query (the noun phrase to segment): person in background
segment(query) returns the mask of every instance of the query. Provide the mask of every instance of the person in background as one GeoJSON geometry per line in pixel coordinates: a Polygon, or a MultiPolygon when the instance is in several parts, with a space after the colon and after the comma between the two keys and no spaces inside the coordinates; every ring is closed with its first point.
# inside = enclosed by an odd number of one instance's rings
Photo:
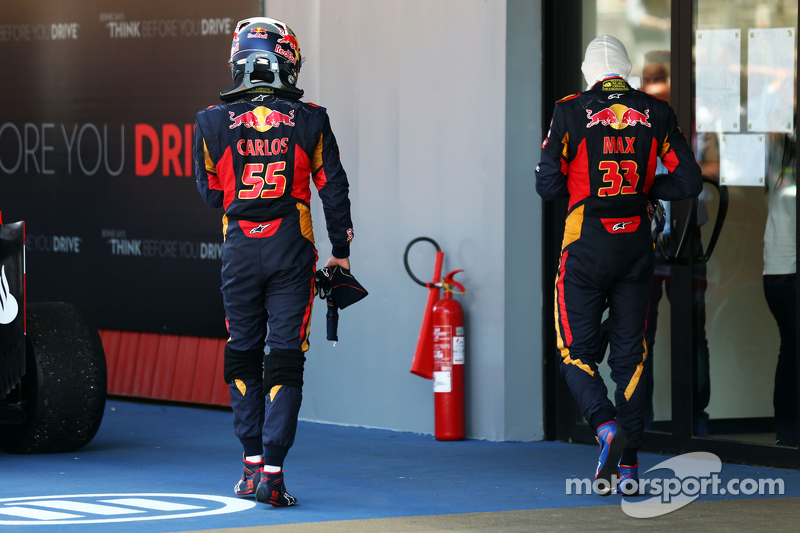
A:
{"type": "Polygon", "coordinates": [[[797,447],[797,418],[796,284],[796,135],[773,134],[768,137],[768,157],[767,190],[769,197],[769,209],[764,239],[764,259],[763,282],[767,304],[777,323],[780,336],[780,346],[776,370],[773,400],[775,416],[776,445],[797,447]]]}

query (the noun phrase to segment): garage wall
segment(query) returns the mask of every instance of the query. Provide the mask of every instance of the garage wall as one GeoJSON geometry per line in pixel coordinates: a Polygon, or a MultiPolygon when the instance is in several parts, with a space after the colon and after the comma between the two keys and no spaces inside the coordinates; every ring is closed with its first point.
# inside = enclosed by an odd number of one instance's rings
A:
{"type": "MultiPolygon", "coordinates": [[[[541,294],[529,293],[536,290],[541,211],[537,196],[522,200],[533,190],[531,161],[539,156],[527,142],[534,131],[539,138],[540,88],[534,74],[540,70],[539,2],[508,2],[515,14],[527,17],[512,24],[514,32],[528,36],[512,50],[525,62],[513,72],[514,102],[525,101],[527,106],[507,111],[507,11],[506,1],[453,0],[388,2],[347,0],[266,0],[265,15],[286,21],[296,33],[306,60],[297,85],[306,90],[305,100],[327,107],[350,181],[355,235],[351,254],[352,271],[370,292],[369,298],[341,312],[338,345],[325,341],[324,304],[316,306],[305,378],[302,419],[428,433],[434,432],[432,383],[409,373],[428,291],[413,283],[402,266],[405,247],[414,237],[427,236],[437,240],[445,253],[445,271],[464,269],[457,277],[469,292],[459,298],[467,313],[467,436],[493,440],[541,438],[541,294]],[[513,161],[509,162],[508,139],[512,138],[513,161]]],[[[409,261],[418,278],[431,279],[434,248],[422,242],[413,249],[409,261]]],[[[321,206],[315,197],[313,211],[321,263],[330,254],[321,206]]]]}

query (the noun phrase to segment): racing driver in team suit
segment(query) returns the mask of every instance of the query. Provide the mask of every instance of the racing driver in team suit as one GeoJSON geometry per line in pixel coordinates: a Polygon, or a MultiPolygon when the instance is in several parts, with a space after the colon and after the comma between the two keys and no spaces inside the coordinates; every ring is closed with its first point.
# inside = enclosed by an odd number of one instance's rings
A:
{"type": "Polygon", "coordinates": [[[234,86],[220,94],[223,103],[197,113],[194,153],[198,190],[211,207],[223,207],[222,293],[230,339],[225,346],[224,379],[229,385],[235,433],[244,447],[244,473],[234,490],[237,495],[255,495],[256,500],[278,506],[294,505],[297,500],[286,491],[283,479],[284,458],[294,441],[302,394],[304,361],[308,343],[317,256],[309,207],[311,195],[310,180],[317,187],[323,206],[333,253],[325,265],[349,269],[349,244],[353,236],[348,195],[348,183],[325,108],[299,101],[304,92],[295,86],[302,59],[295,33],[281,21],[258,17],[239,22],[234,33],[230,61],[234,86]]]}
{"type": "Polygon", "coordinates": [[[638,480],[637,452],[643,436],[644,385],[640,380],[647,351],[644,336],[654,258],[649,209],[650,201],[684,199],[698,196],[702,188],[701,171],[668,103],[631,88],[626,81],[632,67],[624,45],[612,36],[601,36],[589,43],[582,69],[589,86],[587,91],[558,101],[536,173],[538,193],[546,200],[569,196],[568,212],[555,290],[555,319],[561,371],[585,419],[595,428],[600,445],[600,456],[595,478],[607,481],[609,494],[614,474],[621,480],[638,480]],[[609,361],[612,380],[616,383],[615,406],[610,400],[596,363],[599,328],[607,300],[612,324],[609,361]],[[654,176],[658,157],[671,173],[661,176],[654,176]]]}

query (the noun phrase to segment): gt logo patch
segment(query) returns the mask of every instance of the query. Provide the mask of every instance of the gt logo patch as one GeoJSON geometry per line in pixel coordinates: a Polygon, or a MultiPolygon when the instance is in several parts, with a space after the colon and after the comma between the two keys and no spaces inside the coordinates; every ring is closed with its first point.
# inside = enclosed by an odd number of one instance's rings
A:
{"type": "Polygon", "coordinates": [[[612,231],[624,230],[627,225],[632,223],[634,221],[630,221],[628,222],[620,222],[616,224],[612,227],[612,231]]]}
{"type": "Polygon", "coordinates": [[[626,218],[600,218],[601,222],[605,228],[610,233],[633,233],[638,229],[641,219],[640,217],[628,217],[626,218]]]}
{"type": "Polygon", "coordinates": [[[260,224],[249,231],[249,234],[262,233],[264,232],[264,230],[271,226],[271,222],[267,224],[260,224]]]}
{"type": "Polygon", "coordinates": [[[254,222],[242,220],[238,220],[238,225],[245,236],[251,238],[265,238],[270,237],[275,234],[281,225],[282,219],[277,219],[270,222],[263,223],[259,222],[254,222]]]}

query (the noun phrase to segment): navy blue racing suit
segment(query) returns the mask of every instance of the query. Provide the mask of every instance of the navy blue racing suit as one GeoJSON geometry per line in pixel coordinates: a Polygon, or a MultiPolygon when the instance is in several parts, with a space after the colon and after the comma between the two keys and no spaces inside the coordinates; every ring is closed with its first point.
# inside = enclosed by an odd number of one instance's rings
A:
{"type": "Polygon", "coordinates": [[[229,383],[235,430],[248,456],[264,454],[266,464],[280,466],[293,443],[302,395],[303,373],[314,295],[314,281],[317,258],[309,204],[311,198],[310,181],[317,187],[323,205],[333,257],[349,258],[349,244],[353,236],[348,193],[349,187],[325,108],[253,89],[239,99],[205,109],[197,114],[194,152],[197,186],[203,198],[212,207],[223,207],[222,291],[229,336],[225,351],[224,380],[229,383]],[[265,343],[271,349],[265,356],[265,343]]]}
{"type": "Polygon", "coordinates": [[[569,205],[555,290],[555,322],[561,371],[583,415],[591,423],[597,413],[609,413],[627,432],[629,449],[639,449],[643,430],[644,388],[640,382],[647,350],[644,337],[654,259],[648,207],[651,199],[676,200],[698,196],[702,189],[701,171],[678,125],[675,114],[667,103],[630,87],[621,77],[605,78],[586,92],[561,99],[556,105],[550,130],[543,144],[541,161],[536,170],[537,190],[545,201],[569,195],[569,205]],[[615,407],[608,398],[607,390],[597,368],[596,355],[600,323],[607,302],[610,310],[611,330],[609,363],[613,380],[616,384],[615,407]],[[662,160],[670,174],[656,176],[657,157],[662,160]]]}

